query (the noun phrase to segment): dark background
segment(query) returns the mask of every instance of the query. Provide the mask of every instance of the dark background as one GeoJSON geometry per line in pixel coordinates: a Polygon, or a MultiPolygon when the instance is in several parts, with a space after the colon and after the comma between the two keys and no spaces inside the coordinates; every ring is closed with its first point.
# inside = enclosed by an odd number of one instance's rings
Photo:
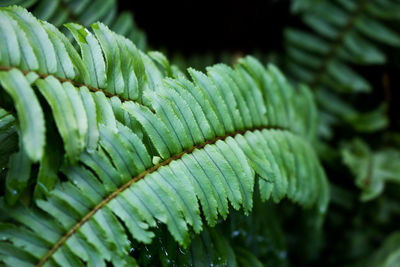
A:
{"type": "Polygon", "coordinates": [[[187,54],[210,52],[216,53],[223,51],[250,53],[257,50],[268,51],[282,49],[282,30],[286,25],[296,23],[296,18],[289,14],[289,0],[280,1],[187,1],[182,3],[171,1],[135,1],[129,2],[120,0],[119,5],[120,10],[131,10],[139,27],[144,30],[147,35],[150,46],[156,49],[166,49],[170,52],[177,52],[187,54]]]}

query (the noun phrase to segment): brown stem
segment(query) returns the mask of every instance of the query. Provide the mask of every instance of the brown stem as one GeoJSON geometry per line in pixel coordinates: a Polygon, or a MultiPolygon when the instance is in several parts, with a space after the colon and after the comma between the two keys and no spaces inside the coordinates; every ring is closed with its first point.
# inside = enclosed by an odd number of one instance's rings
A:
{"type": "Polygon", "coordinates": [[[80,87],[83,86],[87,87],[90,91],[95,92],[102,92],[108,97],[117,97],[123,102],[128,101],[132,101],[121,96],[114,94],[108,92],[103,89],[94,87],[68,79],[55,76],[51,74],[44,74],[33,71],[22,70],[15,67],[10,67],[0,66],[0,71],[9,71],[13,69],[17,69],[21,71],[24,75],[26,75],[32,72],[37,74],[40,78],[44,79],[49,76],[52,76],[61,82],[61,83],[65,82],[69,82],[76,87],[80,87]]]}
{"type": "Polygon", "coordinates": [[[129,187],[134,183],[144,178],[146,175],[156,171],[161,167],[167,165],[172,161],[177,160],[181,158],[186,154],[190,154],[196,149],[201,149],[207,145],[216,143],[219,140],[224,140],[229,137],[232,137],[239,134],[243,134],[249,131],[259,131],[265,129],[270,129],[283,130],[282,128],[276,127],[259,127],[250,129],[234,132],[221,137],[218,137],[212,140],[207,141],[199,145],[197,145],[174,156],[158,164],[143,172],[126,183],[119,188],[104,199],[97,205],[87,214],[73,227],[55,244],[52,248],[39,262],[36,266],[41,266],[48,261],[53,254],[62,246],[67,239],[71,236],[86,222],[100,209],[102,208],[113,199],[116,197],[123,191],[129,187]]]}

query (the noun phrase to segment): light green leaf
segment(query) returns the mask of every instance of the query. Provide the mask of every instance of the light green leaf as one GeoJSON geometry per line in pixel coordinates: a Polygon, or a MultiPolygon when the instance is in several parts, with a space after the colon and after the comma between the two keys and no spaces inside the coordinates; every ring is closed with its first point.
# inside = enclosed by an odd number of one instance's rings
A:
{"type": "Polygon", "coordinates": [[[35,162],[40,160],[43,154],[45,139],[45,127],[42,109],[36,96],[29,83],[21,72],[17,69],[13,69],[8,72],[0,72],[0,81],[5,91],[10,95],[14,102],[19,121],[24,149],[31,160],[35,162]]]}
{"type": "Polygon", "coordinates": [[[82,112],[85,115],[82,103],[77,94],[76,90],[73,86],[66,83],[62,84],[55,78],[52,75],[43,80],[41,79],[36,81],[37,86],[52,108],[53,115],[58,129],[64,141],[64,146],[68,159],[73,163],[77,161],[86,144],[86,132],[87,128],[85,116],[82,116],[82,112]]]}
{"type": "Polygon", "coordinates": [[[73,35],[81,50],[82,60],[89,72],[89,80],[84,80],[84,82],[93,87],[98,88],[107,88],[106,73],[105,64],[101,48],[96,38],[86,29],[80,25],[73,23],[69,23],[65,25],[70,31],[73,35]]]}

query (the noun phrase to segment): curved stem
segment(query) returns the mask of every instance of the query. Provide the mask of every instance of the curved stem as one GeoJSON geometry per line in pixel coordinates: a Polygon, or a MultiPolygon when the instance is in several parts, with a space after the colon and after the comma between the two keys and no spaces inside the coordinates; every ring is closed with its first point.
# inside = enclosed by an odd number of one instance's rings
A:
{"type": "Polygon", "coordinates": [[[21,71],[24,75],[26,75],[33,72],[33,73],[37,74],[40,78],[44,79],[49,76],[52,76],[58,80],[62,83],[65,82],[69,82],[76,87],[80,87],[83,86],[87,87],[90,91],[95,92],[102,92],[108,97],[117,97],[123,102],[128,101],[132,101],[134,100],[127,99],[119,95],[108,92],[103,89],[94,87],[68,79],[55,76],[51,74],[44,74],[33,71],[22,70],[18,68],[14,67],[10,67],[0,66],[0,71],[9,71],[13,69],[17,69],[21,71]]]}
{"type": "Polygon", "coordinates": [[[219,140],[225,140],[226,138],[235,136],[239,134],[243,134],[250,131],[254,131],[268,129],[285,130],[278,127],[258,127],[255,128],[239,131],[234,132],[205,142],[199,145],[197,145],[174,156],[152,167],[133,178],[106,197],[89,212],[64,235],[39,262],[36,266],[41,266],[47,262],[50,258],[68,239],[70,237],[85,223],[99,210],[102,208],[113,199],[115,198],[122,192],[136,182],[144,178],[148,174],[157,171],[160,167],[168,165],[172,161],[182,158],[186,154],[191,154],[194,150],[203,148],[207,145],[216,143],[219,140]]]}

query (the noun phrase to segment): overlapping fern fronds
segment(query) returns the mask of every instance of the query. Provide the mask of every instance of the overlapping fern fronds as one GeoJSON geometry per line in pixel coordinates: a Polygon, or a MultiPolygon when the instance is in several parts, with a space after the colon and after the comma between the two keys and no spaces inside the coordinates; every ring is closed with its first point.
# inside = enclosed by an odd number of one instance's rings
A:
{"type": "Polygon", "coordinates": [[[136,261],[128,255],[132,246],[130,238],[149,244],[154,236],[153,228],[163,222],[180,245],[187,246],[192,232],[199,233],[203,228],[204,221],[213,227],[219,217],[226,218],[229,212],[229,206],[249,212],[252,208],[254,185],[257,180],[261,199],[279,201],[285,197],[305,207],[315,207],[322,215],[326,210],[329,194],[325,175],[311,145],[315,137],[316,121],[316,110],[312,95],[307,87],[293,88],[277,68],[271,65],[266,69],[252,57],[246,57],[232,68],[222,64],[207,68],[207,74],[189,68],[191,79],[186,78],[175,68],[171,67],[162,54],[154,52],[147,55],[140,51],[128,40],[112,32],[100,22],[91,26],[94,33],[77,24],[66,24],[80,47],[80,54],[64,35],[51,25],[38,20],[21,7],[0,8],[0,34],[8,36],[0,45],[0,83],[5,97],[1,105],[15,116],[14,126],[20,137],[19,150],[10,157],[6,172],[6,197],[0,199],[1,221],[0,261],[10,266],[52,265],[73,266],[104,266],[108,261],[117,266],[134,265],[136,261]],[[28,185],[37,179],[34,203],[17,200],[28,185]],[[31,170],[31,164],[38,164],[37,178],[31,170]]]}
{"type": "MultiPolygon", "coordinates": [[[[163,75],[152,60],[141,52],[127,39],[112,32],[102,24],[93,24],[94,35],[78,24],[67,24],[81,48],[80,54],[66,37],[53,26],[45,22],[38,21],[23,8],[13,7],[0,11],[0,31],[2,36],[6,36],[1,43],[1,70],[5,71],[0,74],[3,88],[9,95],[2,98],[3,105],[12,107],[17,112],[22,147],[21,152],[27,155],[27,160],[34,162],[40,161],[45,169],[39,173],[39,178],[48,181],[40,183],[39,191],[51,189],[54,184],[53,179],[47,176],[55,171],[47,168],[58,168],[57,163],[45,164],[47,155],[52,149],[45,145],[51,146],[51,142],[46,142],[46,128],[50,122],[45,123],[44,108],[32,86],[36,85],[51,109],[56,126],[64,142],[64,149],[69,162],[74,163],[85,148],[92,150],[97,146],[98,135],[97,122],[101,121],[111,127],[116,128],[114,116],[109,115],[114,112],[118,114],[117,118],[133,128],[134,122],[127,113],[121,109],[120,100],[138,100],[146,87],[154,87],[163,75]],[[142,64],[146,60],[146,68],[142,64]]],[[[16,198],[24,188],[7,188],[16,198]]],[[[52,135],[52,131],[47,131],[47,135],[52,135]]],[[[26,161],[16,161],[22,164],[26,161]]]]}

